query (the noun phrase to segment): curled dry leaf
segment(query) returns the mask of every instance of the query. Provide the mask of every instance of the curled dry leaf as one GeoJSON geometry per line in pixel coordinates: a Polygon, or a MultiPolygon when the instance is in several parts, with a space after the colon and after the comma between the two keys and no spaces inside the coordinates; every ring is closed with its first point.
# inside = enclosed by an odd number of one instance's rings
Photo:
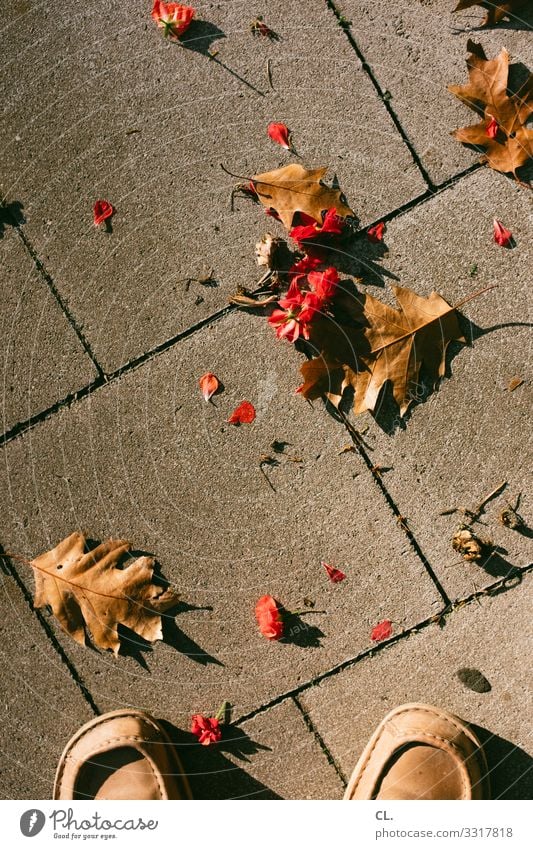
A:
{"type": "Polygon", "coordinates": [[[501,510],[499,517],[500,522],[506,527],[514,530],[518,530],[526,527],[526,523],[522,516],[508,503],[507,506],[501,510]]]}
{"type": "Polygon", "coordinates": [[[267,133],[271,140],[288,150],[292,151],[294,150],[291,138],[291,132],[285,124],[272,122],[268,126],[267,133]]]}
{"type": "Polygon", "coordinates": [[[496,219],[494,219],[493,224],[493,231],[494,241],[499,245],[503,247],[507,247],[511,245],[513,241],[513,235],[511,231],[504,227],[504,225],[496,219]]]}
{"type": "Polygon", "coordinates": [[[371,640],[378,642],[382,641],[389,638],[392,633],[392,621],[387,619],[379,623],[372,629],[371,634],[371,640]]]}
{"type": "Polygon", "coordinates": [[[256,417],[256,412],[254,407],[249,401],[243,401],[233,412],[228,420],[228,423],[239,425],[243,423],[252,423],[256,417]]]}
{"type": "Polygon", "coordinates": [[[515,17],[519,22],[521,19],[519,13],[523,10],[525,11],[526,7],[530,2],[530,0],[491,0],[488,3],[483,0],[459,0],[458,4],[453,11],[455,12],[467,9],[476,6],[483,6],[486,10],[486,15],[482,22],[482,26],[491,26],[498,23],[507,17],[512,21],[515,17]]]}
{"type": "Polygon", "coordinates": [[[333,208],[340,217],[354,216],[353,212],[346,203],[340,190],[328,187],[321,182],[327,171],[327,167],[308,170],[296,162],[279,169],[254,176],[252,181],[260,201],[267,209],[274,209],[288,231],[292,228],[295,212],[304,212],[321,226],[323,218],[321,213],[333,208]]]}
{"type": "Polygon", "coordinates": [[[478,536],[467,526],[461,525],[455,533],[452,539],[452,547],[462,556],[465,561],[479,561],[488,551],[492,547],[492,543],[488,540],[483,539],[478,536]]]}
{"type": "Polygon", "coordinates": [[[519,376],[514,376],[509,382],[508,387],[507,387],[509,392],[512,392],[518,388],[524,383],[524,379],[519,376]]]}
{"type": "Polygon", "coordinates": [[[456,130],[451,134],[460,142],[485,148],[483,160],[493,169],[503,173],[512,173],[518,181],[517,169],[525,165],[533,155],[533,128],[525,126],[533,113],[533,74],[529,75],[517,92],[512,93],[508,91],[509,55],[504,48],[495,59],[488,60],[481,45],[469,40],[466,48],[471,52],[467,59],[470,82],[465,86],[451,85],[447,88],[482,118],[478,124],[456,130]],[[498,126],[495,137],[488,133],[494,129],[494,120],[498,126]]]}
{"type": "Polygon", "coordinates": [[[63,540],[53,549],[42,554],[31,562],[35,578],[35,592],[34,607],[39,608],[49,604],[61,627],[77,642],[84,646],[88,635],[96,647],[111,650],[118,655],[120,640],[117,629],[118,625],[124,625],[149,642],[162,639],[161,615],[176,604],[180,597],[175,592],[152,583],[154,558],[146,556],[126,559],[133,545],[125,540],[107,540],[90,551],[86,551],[86,537],[81,533],[75,532],[63,540]]]}
{"type": "Polygon", "coordinates": [[[289,254],[287,244],[283,239],[276,237],[267,232],[256,245],[255,248],[256,259],[258,266],[265,267],[274,271],[281,271],[286,261],[289,254]]]}
{"type": "Polygon", "coordinates": [[[104,199],[100,199],[95,202],[93,209],[93,217],[94,225],[98,226],[108,219],[111,218],[115,211],[111,203],[104,199]]]}
{"type": "Polygon", "coordinates": [[[212,396],[216,393],[219,388],[219,382],[216,376],[210,372],[206,372],[199,380],[199,385],[205,401],[209,401],[212,396]]]}

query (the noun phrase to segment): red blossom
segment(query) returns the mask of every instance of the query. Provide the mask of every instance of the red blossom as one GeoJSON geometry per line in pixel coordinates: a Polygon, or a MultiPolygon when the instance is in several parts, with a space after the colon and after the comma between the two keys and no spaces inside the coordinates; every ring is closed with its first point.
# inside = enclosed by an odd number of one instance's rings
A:
{"type": "Polygon", "coordinates": [[[243,423],[252,423],[256,417],[256,412],[254,407],[249,401],[243,401],[233,412],[228,420],[228,423],[239,425],[243,423]]]}
{"type": "Polygon", "coordinates": [[[184,34],[189,27],[195,15],[195,10],[191,7],[177,3],[166,3],[159,0],[154,0],[151,16],[159,28],[163,30],[163,35],[174,41],[184,34]]]}
{"type": "Polygon", "coordinates": [[[315,240],[325,235],[340,235],[343,233],[345,224],[344,219],[338,215],[335,208],[331,208],[326,213],[323,220],[322,225],[320,225],[308,215],[304,213],[300,213],[300,218],[302,224],[294,227],[289,231],[289,236],[297,242],[301,247],[303,242],[307,242],[315,240]]]}
{"type": "Polygon", "coordinates": [[[305,255],[304,257],[297,262],[289,269],[288,274],[289,281],[296,280],[299,284],[303,283],[305,278],[309,272],[317,270],[322,263],[321,257],[305,255]]]}
{"type": "Polygon", "coordinates": [[[285,124],[272,122],[268,125],[267,130],[268,136],[276,143],[288,150],[293,150],[291,139],[291,132],[285,124]]]}
{"type": "Polygon", "coordinates": [[[499,129],[499,124],[493,116],[490,121],[487,127],[487,136],[491,139],[496,139],[499,129]]]}
{"type": "Polygon", "coordinates": [[[493,227],[494,241],[499,245],[503,247],[507,247],[511,245],[513,241],[513,235],[511,231],[504,227],[502,223],[495,219],[494,218],[493,227]]]}
{"type": "Polygon", "coordinates": [[[379,642],[388,639],[392,633],[392,624],[391,620],[386,619],[379,623],[372,629],[370,637],[372,641],[379,642]]]}
{"type": "Polygon", "coordinates": [[[94,225],[98,226],[108,219],[114,214],[115,210],[111,203],[106,200],[100,199],[95,202],[93,210],[93,215],[94,225]]]}
{"type": "Polygon", "coordinates": [[[205,401],[209,401],[211,397],[215,394],[219,387],[219,382],[216,376],[210,372],[206,372],[199,380],[199,385],[205,401]]]}
{"type": "Polygon", "coordinates": [[[329,267],[324,271],[312,271],[308,273],[307,278],[310,287],[317,297],[323,301],[328,301],[333,297],[337,289],[339,279],[337,270],[333,267],[329,267]]]}
{"type": "Polygon", "coordinates": [[[367,238],[369,242],[377,243],[383,241],[385,228],[385,224],[382,222],[380,222],[367,229],[366,234],[367,238]]]}
{"type": "Polygon", "coordinates": [[[222,736],[219,719],[214,717],[207,717],[200,714],[192,715],[191,722],[191,733],[197,736],[199,743],[206,746],[219,741],[222,736]]]}
{"type": "Polygon", "coordinates": [[[285,297],[279,300],[279,304],[282,309],[275,309],[267,321],[276,329],[277,338],[285,338],[290,342],[295,342],[301,334],[305,339],[309,339],[309,325],[322,306],[322,300],[313,292],[304,293],[300,291],[297,280],[293,280],[285,297]]]}
{"type": "Polygon", "coordinates": [[[329,578],[332,583],[340,583],[346,578],[346,574],[340,570],[322,561],[322,565],[325,569],[329,578]]]}
{"type": "Polygon", "coordinates": [[[265,595],[258,600],[255,609],[255,613],[259,628],[261,632],[267,639],[272,640],[280,639],[283,635],[284,625],[280,611],[280,605],[271,595],[265,595]]]}

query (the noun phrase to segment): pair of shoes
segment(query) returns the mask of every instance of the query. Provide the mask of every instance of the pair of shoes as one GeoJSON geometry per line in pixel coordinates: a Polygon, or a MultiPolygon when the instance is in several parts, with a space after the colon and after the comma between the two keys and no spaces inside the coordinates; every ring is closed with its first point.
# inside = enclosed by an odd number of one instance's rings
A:
{"type": "MultiPolygon", "coordinates": [[[[475,799],[488,798],[487,766],[481,744],[468,725],[457,717],[435,707],[421,704],[407,704],[394,709],[379,725],[357,763],[344,796],[344,800],[383,799],[475,799]]],[[[61,757],[54,784],[54,799],[102,799],[137,800],[190,799],[191,795],[187,779],[174,747],[163,726],[147,714],[133,710],[118,710],[97,718],[84,725],[68,743],[61,757]]]]}

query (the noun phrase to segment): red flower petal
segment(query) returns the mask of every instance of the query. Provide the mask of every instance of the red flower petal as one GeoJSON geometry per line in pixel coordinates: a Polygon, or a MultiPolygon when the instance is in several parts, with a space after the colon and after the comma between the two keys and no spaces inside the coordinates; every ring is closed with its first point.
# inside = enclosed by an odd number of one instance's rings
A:
{"type": "Polygon", "coordinates": [[[199,384],[205,401],[208,401],[215,394],[219,387],[219,382],[216,376],[210,372],[206,372],[199,380],[199,384]]]}
{"type": "Polygon", "coordinates": [[[290,131],[287,126],[282,123],[269,123],[267,130],[268,136],[275,142],[287,150],[292,150],[291,135],[290,131]]]}
{"type": "Polygon", "coordinates": [[[252,423],[256,417],[256,412],[254,407],[249,401],[243,401],[233,412],[227,422],[237,425],[243,423],[252,423]]]}
{"type": "Polygon", "coordinates": [[[322,565],[325,569],[331,582],[336,583],[342,582],[346,578],[346,574],[340,570],[322,561],[322,565]]]}
{"type": "Polygon", "coordinates": [[[94,225],[98,226],[113,215],[115,211],[113,206],[106,200],[100,199],[95,202],[93,212],[94,225]]]}
{"type": "Polygon", "coordinates": [[[195,15],[195,10],[191,7],[177,3],[166,3],[159,0],[154,0],[151,16],[159,28],[163,30],[163,35],[175,41],[188,29],[195,15]]]}
{"type": "Polygon", "coordinates": [[[200,714],[191,716],[191,733],[194,734],[202,745],[208,745],[219,741],[222,736],[222,732],[220,728],[220,723],[218,719],[214,717],[206,717],[200,714]]]}
{"type": "Polygon", "coordinates": [[[366,234],[368,241],[375,243],[383,241],[385,226],[384,222],[380,222],[367,229],[366,234]]]}
{"type": "Polygon", "coordinates": [[[382,641],[390,637],[392,633],[392,624],[391,620],[386,619],[379,623],[372,629],[371,634],[371,640],[378,642],[382,641]]]}
{"type": "Polygon", "coordinates": [[[503,247],[507,247],[511,244],[513,240],[513,236],[511,231],[504,227],[502,223],[495,219],[494,220],[493,225],[494,241],[499,245],[503,247]]]}
{"type": "Polygon", "coordinates": [[[311,288],[321,300],[327,301],[333,297],[337,289],[339,277],[336,268],[332,267],[328,267],[325,271],[312,271],[308,273],[307,278],[311,288]]]}
{"type": "Polygon", "coordinates": [[[492,118],[487,127],[487,136],[492,139],[495,139],[497,136],[499,128],[499,125],[495,118],[492,118]]]}
{"type": "Polygon", "coordinates": [[[282,637],[284,626],[280,612],[278,603],[271,595],[265,595],[259,599],[256,605],[255,612],[256,617],[260,631],[267,639],[276,640],[282,637]]]}

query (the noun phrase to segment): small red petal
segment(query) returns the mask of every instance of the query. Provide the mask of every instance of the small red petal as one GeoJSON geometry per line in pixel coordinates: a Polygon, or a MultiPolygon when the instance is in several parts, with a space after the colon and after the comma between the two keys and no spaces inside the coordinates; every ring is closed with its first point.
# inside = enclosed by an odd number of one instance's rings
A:
{"type": "Polygon", "coordinates": [[[206,402],[215,394],[219,387],[219,382],[216,376],[213,373],[209,372],[203,375],[199,380],[199,385],[206,402]]]}
{"type": "Polygon", "coordinates": [[[243,401],[233,412],[227,422],[236,425],[243,423],[252,423],[256,417],[256,412],[254,407],[249,401],[243,401]]]}
{"type": "Polygon", "coordinates": [[[494,220],[493,225],[494,241],[499,245],[503,247],[507,247],[511,244],[513,240],[513,236],[511,231],[504,227],[502,223],[495,219],[494,220]]]}
{"type": "Polygon", "coordinates": [[[100,199],[95,202],[93,212],[94,225],[98,226],[113,215],[115,211],[113,205],[106,200],[100,199]]]}
{"type": "Polygon", "coordinates": [[[332,583],[337,583],[341,582],[346,578],[346,574],[340,570],[322,561],[322,564],[326,571],[328,576],[332,583]]]}
{"type": "Polygon", "coordinates": [[[376,243],[383,241],[385,226],[384,222],[380,222],[367,229],[366,234],[368,241],[376,243]]]}
{"type": "Polygon", "coordinates": [[[371,640],[378,642],[386,639],[390,637],[392,633],[392,624],[391,620],[384,620],[373,627],[371,634],[371,640]]]}
{"type": "Polygon", "coordinates": [[[499,128],[499,125],[495,118],[492,118],[487,127],[487,136],[492,139],[495,139],[497,136],[499,128]]]}
{"type": "Polygon", "coordinates": [[[290,139],[290,132],[287,126],[281,123],[269,123],[267,130],[268,136],[276,143],[288,150],[292,150],[292,145],[290,139]]]}

